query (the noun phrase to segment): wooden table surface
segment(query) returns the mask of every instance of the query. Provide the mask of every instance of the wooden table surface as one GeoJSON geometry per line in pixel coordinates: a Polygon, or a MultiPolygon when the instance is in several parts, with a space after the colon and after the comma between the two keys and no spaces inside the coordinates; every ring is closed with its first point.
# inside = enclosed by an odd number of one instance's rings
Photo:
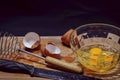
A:
{"type": "MultiPolygon", "coordinates": [[[[48,42],[54,42],[61,50],[61,55],[63,58],[62,60],[65,61],[64,59],[64,57],[69,56],[67,55],[73,54],[73,52],[70,47],[68,47],[62,44],[61,40],[61,36],[41,36],[41,44],[44,44],[48,42]]],[[[26,74],[16,73],[12,73],[4,72],[0,71],[0,80],[49,80],[51,79],[36,77],[31,77],[30,75],[26,74]]],[[[34,66],[38,68],[42,68],[46,69],[57,70],[52,68],[45,66],[47,65],[41,64],[40,65],[41,59],[37,59],[37,62],[34,61],[35,58],[34,58],[31,60],[23,58],[21,58],[17,60],[19,62],[34,66]]],[[[111,78],[109,77],[113,76],[115,77],[117,73],[117,76],[120,76],[120,75],[119,70],[120,72],[120,66],[119,68],[120,65],[118,65],[118,68],[116,73],[115,71],[112,75],[108,76],[110,75],[107,75],[109,78],[108,80],[111,78]]],[[[41,54],[41,53],[40,49],[36,49],[38,50],[31,51],[36,54],[41,54]]],[[[19,36],[18,39],[19,37],[19,42],[21,42],[22,48],[25,48],[22,43],[22,39],[24,38],[19,36]]],[[[76,62],[76,58],[72,63],[75,65],[79,64],[76,62]]],[[[113,80],[112,79],[113,78],[113,79],[114,80],[120,80],[120,77],[116,79],[115,79],[113,77],[110,79],[113,80]]],[[[100,76],[98,75],[93,75],[93,77],[98,76],[100,76]]],[[[99,77],[103,77],[103,75],[100,75],[101,76],[99,77]]],[[[26,54],[23,55],[26,56],[26,54]]],[[[82,74],[85,75],[87,74],[82,74]]],[[[27,56],[29,56],[28,54],[27,56]]]]}

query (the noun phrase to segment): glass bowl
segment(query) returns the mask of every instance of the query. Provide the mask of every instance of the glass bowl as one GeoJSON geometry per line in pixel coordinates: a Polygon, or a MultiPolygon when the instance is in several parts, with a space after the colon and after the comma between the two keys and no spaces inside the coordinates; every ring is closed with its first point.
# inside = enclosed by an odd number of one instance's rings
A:
{"type": "Polygon", "coordinates": [[[90,24],[86,24],[78,27],[71,33],[70,38],[70,45],[73,50],[77,55],[77,57],[76,57],[79,63],[84,67],[90,70],[101,73],[108,71],[114,68],[115,68],[119,61],[120,57],[120,28],[117,27],[113,25],[101,23],[92,23],[90,24]],[[73,34],[77,33],[77,40],[75,39],[75,35],[73,34]]]}

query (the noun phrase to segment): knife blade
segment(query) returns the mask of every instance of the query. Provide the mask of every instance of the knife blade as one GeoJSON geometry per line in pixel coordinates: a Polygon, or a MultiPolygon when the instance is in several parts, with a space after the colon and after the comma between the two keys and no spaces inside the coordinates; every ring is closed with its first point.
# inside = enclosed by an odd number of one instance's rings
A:
{"type": "Polygon", "coordinates": [[[71,72],[56,71],[39,68],[36,68],[32,66],[21,63],[14,61],[2,59],[0,59],[0,70],[2,71],[9,72],[13,72],[26,73],[32,76],[33,77],[40,77],[52,79],[57,80],[102,80],[97,78],[85,76],[80,74],[70,73],[71,72]]]}

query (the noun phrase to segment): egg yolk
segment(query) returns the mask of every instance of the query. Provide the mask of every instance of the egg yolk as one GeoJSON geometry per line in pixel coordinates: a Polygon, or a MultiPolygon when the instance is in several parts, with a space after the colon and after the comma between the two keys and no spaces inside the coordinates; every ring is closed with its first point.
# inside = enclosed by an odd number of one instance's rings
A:
{"type": "Polygon", "coordinates": [[[90,49],[89,53],[92,54],[98,54],[98,55],[102,53],[102,49],[98,48],[93,48],[91,49],[90,49]]]}
{"type": "Polygon", "coordinates": [[[98,64],[98,59],[99,55],[103,54],[102,53],[102,50],[99,48],[91,48],[89,52],[91,55],[90,54],[90,59],[89,64],[92,65],[97,66],[98,64]]]}

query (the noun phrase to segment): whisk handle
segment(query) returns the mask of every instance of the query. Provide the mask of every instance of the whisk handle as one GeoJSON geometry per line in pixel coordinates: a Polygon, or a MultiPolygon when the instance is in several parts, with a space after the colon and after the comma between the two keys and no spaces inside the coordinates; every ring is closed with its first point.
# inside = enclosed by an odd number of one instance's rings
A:
{"type": "Polygon", "coordinates": [[[82,72],[82,68],[71,63],[64,62],[60,60],[53,58],[49,56],[47,56],[45,60],[46,62],[51,64],[55,66],[57,66],[64,69],[74,72],[81,73],[82,72]]]}

